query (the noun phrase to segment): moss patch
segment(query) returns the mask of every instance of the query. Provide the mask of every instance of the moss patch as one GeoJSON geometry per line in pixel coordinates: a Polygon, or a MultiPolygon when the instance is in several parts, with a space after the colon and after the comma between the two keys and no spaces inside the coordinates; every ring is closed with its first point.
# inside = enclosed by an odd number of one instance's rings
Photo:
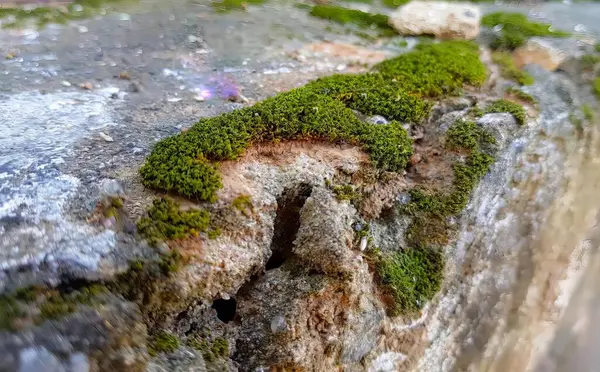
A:
{"type": "Polygon", "coordinates": [[[0,19],[8,17],[14,17],[14,21],[2,24],[6,28],[21,28],[26,26],[32,21],[37,27],[42,28],[49,24],[64,24],[73,20],[80,20],[92,17],[97,14],[99,10],[112,4],[119,2],[123,2],[123,0],[77,0],[72,3],[59,7],[47,7],[39,6],[34,8],[8,7],[0,7],[0,19]]]}
{"type": "Polygon", "coordinates": [[[308,84],[305,88],[313,90],[318,94],[326,95],[342,102],[348,107],[367,115],[381,115],[391,120],[406,121],[417,123],[427,116],[431,107],[431,103],[423,100],[420,96],[405,89],[403,84],[398,83],[380,74],[371,74],[351,75],[341,74],[322,78],[308,84]]]}
{"type": "Polygon", "coordinates": [[[462,150],[473,151],[477,149],[480,143],[484,142],[489,143],[495,143],[495,138],[481,127],[479,127],[476,123],[469,121],[458,120],[449,129],[446,134],[445,141],[445,147],[451,150],[458,151],[462,150]]]}
{"type": "Polygon", "coordinates": [[[181,195],[207,201],[216,200],[216,190],[222,186],[219,175],[211,161],[232,160],[240,156],[254,142],[308,138],[359,145],[369,154],[373,163],[380,169],[397,172],[405,167],[412,153],[411,139],[399,123],[393,122],[387,125],[374,125],[363,122],[356,117],[352,109],[368,114],[383,114],[396,120],[419,122],[429,113],[431,105],[422,98],[459,93],[463,84],[480,85],[486,78],[485,68],[479,59],[478,48],[474,43],[459,41],[417,46],[416,50],[377,65],[374,73],[359,75],[341,75],[318,80],[303,87],[277,95],[255,105],[211,118],[202,119],[188,131],[160,141],[155,147],[140,171],[145,186],[168,191],[175,191],[181,195]]]}
{"type": "Polygon", "coordinates": [[[355,190],[354,186],[348,184],[346,185],[332,185],[331,188],[335,196],[338,201],[342,201],[347,200],[353,203],[361,200],[361,194],[355,190]]]}
{"type": "Polygon", "coordinates": [[[526,113],[524,108],[520,105],[513,102],[506,100],[502,99],[493,102],[488,106],[486,107],[485,112],[488,113],[509,113],[513,115],[519,125],[524,125],[526,118],[526,113]]]}
{"type": "Polygon", "coordinates": [[[312,8],[310,13],[312,16],[325,19],[341,24],[347,25],[351,24],[364,29],[377,29],[382,36],[392,36],[397,34],[394,28],[388,24],[389,19],[388,16],[381,14],[373,14],[364,12],[359,10],[351,9],[333,5],[317,5],[312,8]]]}
{"type": "Polygon", "coordinates": [[[593,91],[595,95],[599,98],[600,98],[600,76],[593,81],[593,91]]]}
{"type": "Polygon", "coordinates": [[[534,81],[533,77],[526,72],[519,69],[515,66],[514,61],[512,55],[508,52],[500,51],[496,51],[492,53],[492,58],[494,62],[500,67],[501,74],[504,78],[512,80],[517,82],[521,85],[531,85],[534,81]]]}
{"type": "Polygon", "coordinates": [[[496,12],[483,16],[481,23],[484,26],[491,27],[499,26],[502,28],[496,38],[492,43],[492,48],[497,49],[503,49],[512,50],[524,44],[528,38],[536,36],[568,37],[571,33],[552,30],[550,24],[533,22],[528,20],[527,16],[519,13],[496,12]]]}
{"type": "Polygon", "coordinates": [[[592,121],[594,117],[594,113],[590,106],[587,104],[583,104],[581,107],[582,112],[585,119],[589,121],[592,121]]]}
{"type": "Polygon", "coordinates": [[[226,358],[229,354],[229,344],[227,340],[223,338],[216,338],[212,341],[204,339],[192,338],[187,340],[187,344],[191,347],[201,352],[203,358],[206,362],[211,363],[220,358],[226,358]]]}
{"type": "Polygon", "coordinates": [[[479,50],[476,44],[464,41],[453,41],[436,44],[418,44],[413,51],[382,62],[374,67],[385,79],[391,79],[399,82],[404,90],[430,97],[436,97],[448,94],[460,94],[464,84],[479,86],[486,80],[486,72],[484,66],[479,59],[479,50]]]}
{"type": "Polygon", "coordinates": [[[95,306],[103,303],[102,295],[108,290],[104,285],[92,284],[75,290],[61,291],[49,288],[36,286],[21,288],[11,295],[7,294],[0,295],[0,329],[6,329],[14,331],[18,330],[20,324],[39,324],[47,320],[58,319],[67,315],[73,312],[81,305],[95,306]]]}
{"type": "Polygon", "coordinates": [[[495,142],[495,138],[472,122],[458,120],[450,127],[445,137],[445,145],[448,150],[468,155],[465,160],[454,164],[454,177],[452,190],[441,191],[416,188],[410,191],[410,202],[401,209],[413,218],[406,235],[409,247],[396,252],[379,253],[375,255],[374,264],[381,285],[392,300],[389,304],[389,309],[392,315],[404,314],[411,315],[421,309],[425,302],[431,299],[439,289],[443,274],[443,256],[441,252],[441,246],[447,243],[450,229],[448,218],[459,214],[465,207],[472,191],[480,180],[487,172],[493,161],[492,155],[485,153],[483,149],[495,142]]]}
{"type": "Polygon", "coordinates": [[[385,254],[379,253],[377,268],[377,272],[380,281],[387,289],[393,300],[390,307],[390,315],[411,314],[421,309],[423,305],[435,295],[439,289],[441,285],[444,262],[441,254],[425,249],[409,249],[404,251],[385,254]]]}
{"type": "Polygon", "coordinates": [[[521,101],[526,102],[530,104],[537,104],[538,102],[534,97],[518,88],[514,87],[510,87],[506,89],[506,93],[516,98],[521,101]]]}
{"type": "Polygon", "coordinates": [[[159,353],[169,353],[173,352],[179,348],[179,341],[178,337],[172,334],[165,331],[159,331],[150,338],[148,346],[148,352],[151,356],[155,356],[159,353]]]}
{"type": "Polygon", "coordinates": [[[262,4],[266,2],[266,0],[220,0],[218,1],[213,1],[211,4],[215,11],[220,13],[224,13],[236,10],[245,10],[247,6],[251,4],[254,5],[258,5],[262,4]]]}
{"type": "Polygon", "coordinates": [[[168,198],[155,199],[152,206],[148,211],[148,216],[140,219],[137,226],[140,233],[147,238],[152,245],[161,240],[169,240],[183,238],[192,235],[196,235],[206,230],[209,224],[209,213],[204,210],[198,210],[182,211],[179,204],[168,198]]]}
{"type": "Polygon", "coordinates": [[[234,199],[232,203],[232,207],[239,211],[246,216],[250,216],[254,211],[254,207],[253,205],[251,196],[243,194],[244,195],[240,195],[234,199]]]}

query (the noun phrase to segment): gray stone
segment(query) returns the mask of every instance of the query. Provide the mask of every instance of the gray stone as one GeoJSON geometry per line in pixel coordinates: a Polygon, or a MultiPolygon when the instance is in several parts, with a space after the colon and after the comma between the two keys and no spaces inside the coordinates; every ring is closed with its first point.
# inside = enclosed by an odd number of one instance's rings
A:
{"type": "Polygon", "coordinates": [[[434,35],[437,37],[447,39],[475,39],[479,33],[481,13],[478,7],[472,4],[460,3],[452,3],[440,1],[412,1],[407,4],[399,8],[390,15],[390,24],[403,35],[434,35]]]}
{"type": "Polygon", "coordinates": [[[120,197],[125,195],[123,187],[119,181],[115,179],[103,179],[100,183],[100,192],[101,196],[110,197],[120,197]]]}

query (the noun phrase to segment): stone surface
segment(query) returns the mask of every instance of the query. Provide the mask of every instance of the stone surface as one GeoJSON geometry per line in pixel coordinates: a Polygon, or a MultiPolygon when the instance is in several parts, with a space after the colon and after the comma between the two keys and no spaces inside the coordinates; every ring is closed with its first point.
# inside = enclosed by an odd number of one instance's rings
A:
{"type": "Polygon", "coordinates": [[[112,295],[107,295],[104,299],[104,304],[93,308],[83,306],[61,319],[46,321],[40,325],[17,333],[0,331],[0,371],[39,371],[82,372],[90,370],[102,372],[144,371],[148,357],[146,350],[146,327],[137,306],[112,295]]]}
{"type": "Polygon", "coordinates": [[[439,1],[413,1],[399,8],[390,15],[390,24],[403,35],[434,35],[440,38],[447,39],[473,39],[479,34],[481,14],[479,8],[475,5],[463,3],[451,3],[439,1]]]}
{"type": "Polygon", "coordinates": [[[338,202],[329,190],[322,188],[314,188],[311,193],[300,213],[301,224],[294,245],[293,252],[311,267],[330,275],[351,275],[355,268],[353,264],[358,257],[356,253],[352,251],[352,242],[354,235],[352,224],[356,214],[356,209],[347,202],[338,202]]]}
{"type": "Polygon", "coordinates": [[[528,40],[526,44],[516,49],[513,54],[515,63],[518,68],[521,68],[529,64],[536,64],[541,66],[548,71],[555,71],[561,63],[566,60],[567,54],[552,45],[549,41],[538,38],[533,38],[528,40]]]}

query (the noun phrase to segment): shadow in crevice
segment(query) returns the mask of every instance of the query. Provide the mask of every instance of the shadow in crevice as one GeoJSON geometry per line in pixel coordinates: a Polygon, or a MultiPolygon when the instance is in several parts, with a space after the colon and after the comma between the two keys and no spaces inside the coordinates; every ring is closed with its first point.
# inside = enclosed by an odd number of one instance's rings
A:
{"type": "Polygon", "coordinates": [[[284,262],[290,258],[292,254],[293,243],[300,226],[300,212],[306,201],[312,191],[312,187],[307,184],[299,184],[301,185],[286,189],[278,199],[278,204],[276,217],[274,223],[274,232],[270,248],[272,253],[266,265],[265,269],[268,271],[282,266],[284,262]]]}

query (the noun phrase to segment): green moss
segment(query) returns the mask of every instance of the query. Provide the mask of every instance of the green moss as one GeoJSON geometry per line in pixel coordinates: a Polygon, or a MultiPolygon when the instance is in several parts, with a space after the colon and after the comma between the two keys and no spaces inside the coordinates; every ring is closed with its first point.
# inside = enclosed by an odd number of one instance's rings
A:
{"type": "Polygon", "coordinates": [[[123,202],[122,198],[118,197],[113,197],[110,199],[111,205],[111,206],[117,209],[121,209],[123,206],[123,202]]]}
{"type": "Polygon", "coordinates": [[[515,118],[518,124],[523,125],[526,119],[526,113],[524,108],[520,105],[507,100],[502,99],[493,102],[488,106],[486,108],[485,113],[508,113],[512,114],[515,118]]]}
{"type": "Polygon", "coordinates": [[[479,53],[478,46],[472,42],[462,41],[449,41],[444,43],[432,44],[421,44],[416,46],[415,50],[410,52],[382,62],[373,68],[382,74],[384,79],[392,79],[400,83],[403,89],[407,91],[433,97],[449,94],[460,94],[464,84],[479,86],[486,80],[486,72],[484,66],[479,59],[479,53]]]}
{"type": "Polygon", "coordinates": [[[224,13],[236,10],[245,10],[248,4],[257,5],[262,4],[266,2],[266,0],[220,0],[218,1],[213,1],[211,4],[214,9],[220,13],[224,13]]]}
{"type": "Polygon", "coordinates": [[[483,116],[485,114],[484,110],[480,108],[475,106],[476,107],[471,107],[468,111],[468,115],[470,115],[476,118],[483,116]]]}
{"type": "Polygon", "coordinates": [[[143,270],[145,264],[144,263],[142,260],[134,260],[129,263],[129,269],[135,271],[139,271],[143,270]]]}
{"type": "Polygon", "coordinates": [[[15,21],[3,24],[3,27],[7,28],[26,27],[30,23],[34,23],[37,27],[42,28],[49,24],[64,24],[73,20],[79,20],[89,18],[97,14],[100,9],[107,7],[114,3],[121,2],[123,0],[79,0],[62,7],[48,7],[38,6],[34,8],[10,7],[0,7],[0,19],[8,17],[14,17],[15,21]],[[81,7],[81,9],[75,9],[75,7],[81,7]]]}
{"type": "Polygon", "coordinates": [[[219,337],[211,341],[204,339],[195,338],[191,338],[186,341],[187,345],[201,352],[203,359],[207,362],[212,363],[217,359],[227,357],[229,354],[229,344],[227,340],[219,337]]]}
{"type": "Polygon", "coordinates": [[[382,0],[383,4],[391,8],[395,8],[405,4],[409,2],[411,0],[382,0]]]}
{"type": "Polygon", "coordinates": [[[453,167],[454,175],[453,184],[450,190],[439,191],[422,188],[415,188],[410,191],[410,201],[402,210],[413,218],[405,236],[410,247],[398,252],[379,254],[375,261],[375,266],[381,283],[391,298],[390,310],[393,315],[403,314],[410,315],[421,309],[425,302],[431,299],[439,289],[443,274],[443,258],[440,247],[446,244],[451,227],[448,223],[448,218],[459,214],[464,209],[473,190],[479,181],[487,172],[493,161],[493,157],[482,150],[497,141],[487,131],[479,127],[473,122],[458,120],[448,130],[445,140],[447,150],[468,153],[465,161],[455,163],[453,167]]]}
{"type": "Polygon", "coordinates": [[[409,249],[398,252],[380,254],[376,261],[376,269],[380,281],[393,300],[389,309],[392,315],[405,314],[409,315],[421,309],[425,303],[433,297],[439,289],[442,279],[444,262],[442,256],[439,252],[425,248],[409,249]]]}
{"type": "Polygon", "coordinates": [[[534,80],[532,76],[516,67],[512,56],[510,53],[502,51],[496,51],[492,53],[492,58],[494,62],[500,67],[501,74],[504,78],[516,81],[521,85],[529,85],[533,84],[534,80]]]}
{"type": "Polygon", "coordinates": [[[537,104],[538,102],[534,97],[518,88],[514,87],[510,87],[506,89],[506,92],[511,95],[524,102],[526,102],[532,104],[537,104]]]}
{"type": "Polygon", "coordinates": [[[364,29],[369,29],[376,28],[381,35],[388,36],[398,34],[393,27],[389,25],[388,16],[381,14],[371,14],[359,10],[351,9],[333,5],[317,5],[312,8],[310,14],[315,17],[326,19],[330,21],[345,25],[350,24],[357,26],[364,29]]]}
{"type": "Polygon", "coordinates": [[[178,203],[168,198],[161,198],[153,201],[153,205],[148,211],[148,216],[141,218],[137,225],[138,231],[148,239],[150,243],[155,243],[161,240],[168,240],[184,238],[191,235],[196,235],[200,232],[205,231],[209,223],[209,213],[204,210],[199,210],[181,211],[178,203]]]}
{"type": "Polygon", "coordinates": [[[232,205],[235,209],[239,211],[246,216],[247,216],[251,215],[254,211],[254,207],[253,205],[251,196],[243,194],[244,195],[240,195],[233,200],[232,205]]]}
{"type": "Polygon", "coordinates": [[[148,345],[148,352],[151,356],[155,356],[159,353],[169,353],[173,352],[179,348],[180,343],[178,337],[172,334],[165,331],[159,331],[150,338],[148,345]]]}
{"type": "Polygon", "coordinates": [[[221,231],[219,228],[215,228],[213,229],[212,229],[207,232],[208,238],[212,240],[215,239],[221,235],[221,231]]]}
{"type": "Polygon", "coordinates": [[[331,188],[336,197],[336,199],[340,201],[347,200],[352,202],[360,199],[360,193],[357,192],[352,185],[335,185],[331,188]]]}
{"type": "Polygon", "coordinates": [[[162,255],[159,262],[159,266],[163,274],[168,275],[175,272],[179,271],[182,264],[182,257],[178,251],[173,250],[168,254],[162,255]]]}
{"type": "Polygon", "coordinates": [[[591,54],[588,54],[581,56],[579,60],[580,60],[584,69],[591,70],[595,67],[594,66],[600,62],[600,56],[598,55],[591,54]]]}
{"type": "Polygon", "coordinates": [[[9,330],[16,330],[15,320],[23,315],[23,311],[20,306],[19,303],[15,297],[7,294],[2,294],[0,297],[0,330],[4,329],[9,330]]]}
{"type": "Polygon", "coordinates": [[[96,284],[87,286],[74,291],[62,293],[54,293],[52,292],[46,293],[46,299],[40,306],[40,320],[55,319],[62,317],[75,311],[79,305],[93,305],[101,303],[101,300],[97,297],[99,296],[107,291],[107,288],[103,285],[96,284]]]}
{"type": "Polygon", "coordinates": [[[236,159],[254,142],[287,140],[307,138],[360,145],[370,154],[372,162],[380,169],[397,172],[405,167],[412,153],[412,143],[407,133],[397,121],[387,125],[373,125],[359,120],[352,110],[356,110],[368,115],[377,114],[400,121],[418,122],[428,115],[431,104],[420,96],[438,97],[442,94],[459,94],[463,84],[480,85],[486,78],[485,68],[478,57],[478,46],[472,42],[450,41],[437,44],[421,45],[415,50],[376,66],[377,72],[360,75],[342,75],[321,79],[300,88],[274,96],[253,106],[201,120],[186,132],[160,141],[155,147],[140,171],[145,186],[166,191],[174,191],[181,195],[205,201],[215,201],[216,190],[222,186],[218,172],[211,162],[236,159]]]}
{"type": "Polygon", "coordinates": [[[326,95],[342,102],[348,107],[367,115],[381,115],[391,120],[405,121],[417,123],[429,114],[431,107],[431,103],[423,100],[418,96],[403,89],[401,85],[386,78],[379,74],[346,75],[340,74],[319,79],[307,85],[306,88],[313,90],[318,94],[326,95]]]}
{"type": "Polygon", "coordinates": [[[595,95],[599,98],[600,98],[600,76],[593,81],[593,91],[595,95]]]}
{"type": "Polygon", "coordinates": [[[600,52],[600,43],[596,43],[594,49],[596,50],[594,51],[600,52]]]}
{"type": "Polygon", "coordinates": [[[588,104],[584,104],[581,106],[581,110],[585,119],[588,121],[592,121],[594,117],[594,113],[590,106],[588,104]]]}
{"type": "Polygon", "coordinates": [[[515,13],[498,12],[485,15],[482,19],[481,24],[491,28],[497,26],[502,27],[491,46],[495,49],[503,49],[512,50],[524,44],[528,38],[535,36],[569,37],[571,33],[560,31],[553,31],[550,24],[533,22],[528,20],[526,15],[515,13]]]}
{"type": "Polygon", "coordinates": [[[216,338],[213,342],[211,347],[211,351],[216,355],[222,357],[224,357],[228,356],[229,352],[229,345],[227,340],[223,338],[216,338]]]}
{"type": "Polygon", "coordinates": [[[408,41],[404,39],[393,42],[395,43],[394,44],[394,45],[401,48],[405,48],[408,47],[408,41]]]}
{"type": "Polygon", "coordinates": [[[474,122],[458,120],[454,124],[447,132],[445,139],[445,147],[451,150],[464,150],[473,151],[478,149],[480,143],[484,142],[491,143],[495,143],[495,138],[490,134],[474,122]]]}

